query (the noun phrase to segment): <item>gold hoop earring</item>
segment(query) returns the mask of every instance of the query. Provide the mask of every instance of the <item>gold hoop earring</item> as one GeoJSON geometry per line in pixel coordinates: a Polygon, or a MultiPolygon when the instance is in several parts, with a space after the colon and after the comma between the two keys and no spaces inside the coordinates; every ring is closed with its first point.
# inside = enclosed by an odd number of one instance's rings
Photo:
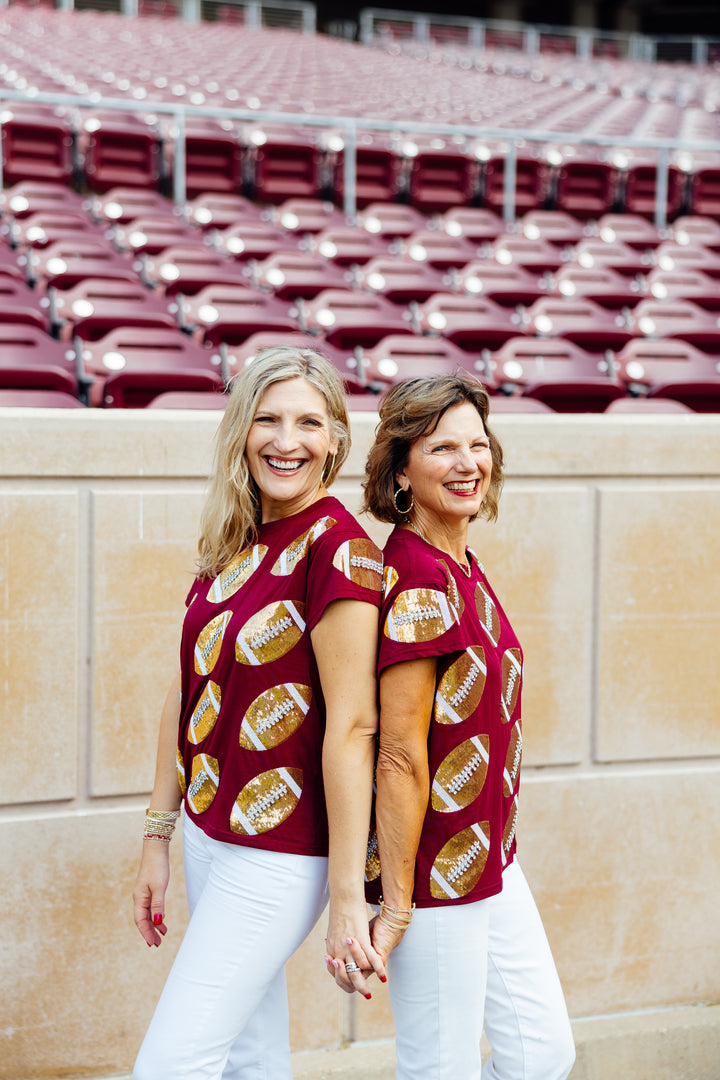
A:
{"type": "Polygon", "coordinates": [[[324,465],[321,477],[321,485],[325,486],[329,477],[332,472],[335,462],[335,455],[329,454],[324,465]]]}
{"type": "Polygon", "coordinates": [[[414,506],[414,495],[410,489],[406,490],[399,486],[394,492],[393,497],[394,506],[399,515],[406,520],[409,520],[409,515],[414,506]],[[409,496],[410,500],[406,508],[401,508],[398,504],[398,496],[401,492],[409,496]]]}

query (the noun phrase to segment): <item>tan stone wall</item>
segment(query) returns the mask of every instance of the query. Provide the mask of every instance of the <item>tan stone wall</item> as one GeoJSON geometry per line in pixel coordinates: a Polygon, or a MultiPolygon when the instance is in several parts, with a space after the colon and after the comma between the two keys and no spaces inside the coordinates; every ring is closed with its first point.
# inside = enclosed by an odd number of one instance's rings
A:
{"type": "MultiPolygon", "coordinates": [[[[573,1017],[719,1000],[719,933],[720,850],[720,417],[498,416],[495,426],[505,445],[508,477],[498,525],[474,525],[472,539],[527,651],[524,711],[525,756],[518,849],[546,923],[573,1017]]],[[[160,950],[147,950],[132,924],[129,897],[139,850],[139,832],[152,778],[157,717],[176,659],[179,626],[193,562],[197,519],[217,416],[209,414],[0,411],[0,576],[2,755],[0,858],[4,879],[0,924],[0,1079],[128,1072],[182,931],[185,916],[179,845],[168,907],[170,934],[160,950]]],[[[289,966],[293,1043],[299,1050],[392,1033],[386,990],[378,986],[370,1003],[339,994],[322,968],[322,923],[289,966]]],[[[375,417],[359,414],[354,419],[354,448],[336,492],[352,510],[359,504],[359,481],[375,417]]],[[[380,541],[387,529],[369,526],[380,541]]]]}

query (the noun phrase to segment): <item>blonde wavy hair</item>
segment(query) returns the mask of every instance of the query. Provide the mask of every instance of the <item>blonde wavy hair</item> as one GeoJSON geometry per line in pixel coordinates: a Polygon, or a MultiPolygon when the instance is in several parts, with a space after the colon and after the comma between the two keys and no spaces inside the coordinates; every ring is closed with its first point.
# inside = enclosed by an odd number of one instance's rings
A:
{"type": "Polygon", "coordinates": [[[407,519],[395,506],[394,493],[397,487],[396,475],[407,463],[411,445],[419,438],[433,433],[444,413],[454,405],[467,401],[476,408],[482,420],[490,445],[492,457],[491,480],[479,514],[491,521],[497,520],[499,500],[503,484],[503,454],[501,444],[489,427],[487,420],[490,409],[490,399],[483,385],[469,373],[459,370],[452,375],[411,378],[393,385],[384,395],[379,411],[380,422],[376,430],[376,438],[367,458],[363,509],[381,521],[399,524],[407,519]]]}
{"type": "Polygon", "coordinates": [[[202,581],[217,576],[240,551],[255,542],[261,515],[260,493],[249,469],[245,452],[248,435],[262,396],[272,384],[302,377],[323,395],[327,406],[331,436],[337,440],[338,448],[335,455],[329,454],[323,476],[323,485],[329,488],[347,457],[350,447],[350,434],[345,392],[340,374],[327,359],[313,349],[280,346],[260,351],[252,362],[234,378],[225,412],[216,434],[214,458],[208,494],[201,515],[197,567],[198,576],[202,581]]]}

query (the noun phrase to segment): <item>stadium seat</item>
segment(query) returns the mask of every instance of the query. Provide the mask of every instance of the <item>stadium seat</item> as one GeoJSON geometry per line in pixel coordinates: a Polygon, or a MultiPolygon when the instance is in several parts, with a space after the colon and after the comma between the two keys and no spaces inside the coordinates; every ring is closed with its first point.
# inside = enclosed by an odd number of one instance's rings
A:
{"type": "Polygon", "coordinates": [[[604,411],[610,414],[620,413],[625,414],[646,415],[676,413],[691,414],[695,411],[687,405],[674,399],[657,397],[653,398],[644,397],[633,397],[628,395],[610,402],[604,411]]]}
{"type": "Polygon", "coordinates": [[[357,282],[361,288],[371,292],[381,294],[394,303],[422,302],[434,293],[443,291],[448,285],[442,274],[427,264],[407,258],[397,256],[393,258],[383,257],[373,259],[357,270],[357,282]]]}
{"type": "MultiPolygon", "coordinates": [[[[185,188],[187,197],[191,199],[199,195],[212,192],[232,194],[240,192],[243,180],[243,153],[237,132],[231,122],[226,128],[227,121],[220,122],[211,118],[188,115],[185,121],[185,188]]],[[[174,154],[168,162],[168,173],[175,173],[174,154]]]]}
{"type": "Polygon", "coordinates": [[[78,359],[83,371],[95,378],[90,394],[90,404],[118,408],[144,407],[159,393],[172,390],[221,391],[225,382],[221,355],[218,351],[204,349],[178,330],[130,327],[122,327],[114,330],[96,341],[79,343],[78,359]]]}
{"type": "Polygon", "coordinates": [[[699,270],[685,269],[666,271],[655,267],[647,277],[647,291],[649,296],[659,300],[689,300],[708,310],[716,311],[720,309],[720,287],[718,281],[699,270]]]}
{"type": "Polygon", "coordinates": [[[298,332],[285,332],[279,331],[262,331],[254,333],[243,342],[234,347],[228,365],[230,375],[235,374],[254,359],[261,349],[283,346],[311,349],[320,353],[333,364],[343,379],[348,393],[357,394],[365,394],[366,388],[362,369],[352,349],[341,349],[333,347],[324,338],[298,332]]]}
{"type": "Polygon", "coordinates": [[[30,249],[21,258],[26,258],[28,278],[39,289],[44,289],[51,285],[61,289],[67,289],[88,278],[110,278],[127,281],[138,281],[139,277],[130,259],[113,248],[108,240],[97,238],[60,240],[44,248],[30,249]]]}
{"type": "Polygon", "coordinates": [[[49,313],[47,303],[43,306],[43,298],[14,276],[0,273],[0,322],[23,323],[34,326],[41,330],[48,332],[50,328],[49,313]]]}
{"type": "Polygon", "coordinates": [[[172,203],[156,191],[124,186],[116,186],[100,195],[94,195],[90,201],[90,209],[96,220],[104,223],[109,222],[124,224],[139,218],[172,218],[177,216],[172,203]]]}
{"type": "Polygon", "coordinates": [[[631,278],[625,277],[609,267],[600,266],[590,269],[571,264],[562,267],[553,277],[553,294],[569,298],[586,298],[608,308],[632,307],[647,293],[641,277],[631,278]]]}
{"type": "Polygon", "coordinates": [[[2,388],[0,392],[0,408],[15,408],[19,407],[28,408],[84,408],[83,403],[69,393],[57,390],[29,389],[25,388],[11,389],[2,388]]]}
{"type": "Polygon", "coordinates": [[[383,297],[363,292],[351,292],[331,289],[322,291],[312,300],[302,305],[300,321],[301,328],[311,332],[322,332],[329,343],[341,349],[352,349],[356,346],[370,347],[382,338],[391,334],[413,333],[409,313],[383,297]]]}
{"type": "Polygon", "coordinates": [[[478,246],[463,237],[451,237],[443,231],[426,229],[413,233],[400,243],[400,251],[409,258],[418,262],[427,264],[439,270],[463,267],[478,256],[478,246]]]}
{"type": "Polygon", "coordinates": [[[504,306],[528,305],[547,294],[547,289],[537,276],[517,265],[504,266],[488,259],[470,262],[455,274],[454,283],[459,290],[475,296],[483,296],[504,306]]]}
{"type": "Polygon", "coordinates": [[[692,269],[699,270],[714,278],[720,277],[720,253],[712,251],[697,244],[676,244],[666,240],[655,250],[655,261],[657,266],[664,270],[670,271],[682,269],[692,269]]]}
{"type": "Polygon", "coordinates": [[[99,225],[86,214],[78,211],[62,211],[40,211],[21,218],[8,220],[7,237],[14,247],[46,247],[50,244],[60,240],[103,238],[103,232],[99,225]]]}
{"type": "Polygon", "coordinates": [[[249,266],[252,284],[256,287],[270,289],[279,299],[290,300],[300,297],[310,299],[323,289],[332,288],[352,288],[349,276],[333,263],[318,255],[302,252],[276,252],[260,262],[254,262],[249,266]]]}
{"type": "Polygon", "coordinates": [[[4,217],[7,213],[16,218],[23,218],[35,213],[61,211],[83,213],[83,201],[80,195],[62,184],[38,180],[22,180],[0,193],[0,211],[4,217]]]}
{"type": "Polygon", "coordinates": [[[146,283],[166,295],[174,295],[179,292],[190,295],[195,294],[208,285],[216,283],[244,285],[248,282],[242,267],[208,246],[197,245],[193,246],[174,246],[164,249],[156,255],[143,255],[142,260],[142,276],[146,283]]]}
{"type": "Polygon", "coordinates": [[[541,413],[552,414],[556,411],[544,402],[533,398],[514,395],[508,396],[501,393],[496,393],[490,396],[490,404],[489,415],[491,423],[494,413],[512,413],[516,414],[531,413],[541,413]]]}
{"type": "Polygon", "coordinates": [[[525,397],[541,401],[557,412],[602,412],[611,401],[624,396],[625,390],[617,381],[614,370],[606,357],[586,352],[568,340],[545,340],[514,337],[492,355],[489,366],[496,386],[506,394],[520,393],[525,397]]]}
{"type": "Polygon", "coordinates": [[[703,412],[720,412],[720,363],[717,356],[711,356],[683,340],[647,340],[635,339],[627,344],[615,357],[618,377],[632,395],[646,395],[651,398],[668,398],[681,402],[694,411],[703,412]]]}
{"type": "Polygon", "coordinates": [[[632,248],[643,251],[656,248],[663,238],[660,230],[648,220],[640,215],[619,213],[601,215],[596,224],[596,231],[599,239],[607,243],[621,242],[632,248]]]}
{"type": "Polygon", "coordinates": [[[406,378],[452,373],[460,368],[470,371],[477,376],[483,370],[479,355],[474,356],[462,350],[444,338],[398,335],[390,335],[382,339],[370,349],[363,350],[360,360],[366,380],[371,384],[388,385],[406,378]]]}
{"type": "Polygon", "coordinates": [[[445,293],[436,293],[417,308],[417,328],[420,333],[439,334],[465,350],[478,351],[484,348],[496,348],[515,335],[524,333],[520,316],[484,297],[474,297],[445,293]]]}
{"type": "MultiPolygon", "coordinates": [[[[392,201],[397,195],[400,184],[401,161],[392,146],[390,139],[385,133],[359,130],[356,134],[356,205],[360,210],[377,201],[392,201]]],[[[345,194],[344,167],[345,163],[344,138],[340,132],[325,132],[324,143],[327,148],[328,186],[338,204],[342,205],[345,194]]]]}
{"type": "Polygon", "coordinates": [[[574,247],[574,261],[580,268],[593,269],[600,267],[607,267],[628,277],[649,272],[653,264],[652,252],[640,251],[621,241],[606,241],[595,239],[585,239],[574,247]]]}
{"type": "Polygon", "coordinates": [[[2,138],[3,182],[9,184],[32,179],[69,183],[73,174],[73,151],[74,133],[67,119],[58,116],[50,106],[37,104],[32,102],[10,101],[4,103],[0,118],[0,126],[2,138]]]}
{"type": "Polygon", "coordinates": [[[287,200],[275,208],[272,217],[274,224],[292,233],[303,234],[316,234],[334,226],[342,227],[345,223],[345,218],[341,211],[332,203],[326,200],[316,199],[301,199],[296,198],[287,200]]]}
{"type": "Polygon", "coordinates": [[[343,227],[331,227],[310,238],[310,249],[341,266],[362,265],[374,257],[387,255],[389,250],[389,242],[358,227],[347,226],[343,227]]]}
{"type": "Polygon", "coordinates": [[[86,340],[94,340],[117,328],[127,326],[177,329],[177,321],[167,302],[147,288],[139,281],[96,278],[87,278],[66,290],[49,289],[49,296],[52,327],[62,340],[69,341],[76,336],[86,340]]]}
{"type": "MultiPolygon", "coordinates": [[[[645,161],[639,159],[632,162],[625,173],[624,180],[624,208],[626,212],[654,219],[656,211],[657,165],[655,161],[649,159],[645,161]]],[[[668,172],[668,191],[665,211],[667,218],[671,220],[679,214],[685,203],[686,176],[678,167],[670,166],[668,172]]]]}
{"type": "Polygon", "coordinates": [[[563,160],[556,173],[554,199],[556,207],[581,220],[597,218],[611,211],[617,202],[619,196],[617,171],[613,165],[601,159],[598,154],[588,151],[563,160]]]}
{"type": "Polygon", "coordinates": [[[494,241],[491,248],[491,254],[495,261],[503,266],[511,266],[515,265],[539,275],[557,270],[562,264],[564,258],[558,247],[542,239],[529,239],[523,235],[511,234],[503,234],[494,241]]]}
{"type": "Polygon", "coordinates": [[[636,335],[651,338],[677,338],[708,352],[715,353],[720,352],[720,319],[715,312],[710,312],[687,300],[670,301],[651,299],[642,300],[632,312],[632,324],[636,335]]]}
{"type": "Polygon", "coordinates": [[[386,239],[396,239],[402,237],[408,237],[426,226],[426,218],[413,207],[401,204],[375,202],[367,206],[358,216],[358,225],[374,236],[380,236],[386,239]]]}
{"type": "Polygon", "coordinates": [[[21,388],[58,391],[77,397],[86,389],[87,381],[78,378],[78,369],[74,350],[50,337],[37,327],[27,324],[0,323],[0,388],[11,389],[21,388]]]}
{"type": "Polygon", "coordinates": [[[414,134],[402,141],[403,153],[408,162],[407,196],[411,204],[425,213],[441,212],[452,206],[469,204],[478,195],[479,181],[479,165],[475,157],[446,137],[434,137],[426,135],[414,134]]]}
{"type": "Polygon", "coordinates": [[[145,408],[152,409],[165,409],[180,410],[184,409],[197,410],[208,410],[223,411],[228,401],[228,396],[225,392],[211,391],[167,391],[159,394],[150,401],[145,408]]]}
{"type": "Polygon", "coordinates": [[[89,188],[96,192],[106,192],[118,185],[154,188],[160,179],[160,152],[157,132],[137,115],[129,113],[94,110],[84,121],[79,139],[80,151],[83,157],[83,171],[89,188]]]}
{"type": "Polygon", "coordinates": [[[716,221],[711,218],[695,215],[688,215],[677,218],[672,226],[672,238],[675,244],[683,246],[692,246],[699,245],[711,251],[720,251],[720,222],[716,221]]]}
{"type": "Polygon", "coordinates": [[[621,348],[633,335],[624,315],[606,309],[588,299],[575,299],[547,297],[537,300],[526,312],[528,330],[543,338],[564,338],[591,352],[621,348]]]}
{"type": "Polygon", "coordinates": [[[120,251],[155,254],[171,246],[194,244],[202,245],[202,233],[197,229],[193,229],[178,217],[157,218],[151,217],[139,217],[130,222],[113,226],[110,234],[115,245],[120,251]]]}
{"type": "Polygon", "coordinates": [[[264,330],[280,332],[297,332],[297,322],[287,304],[269,293],[260,291],[238,283],[220,283],[207,284],[193,295],[185,295],[178,300],[178,319],[181,326],[205,344],[217,347],[222,343],[233,345],[245,341],[250,335],[264,330]]]}
{"type": "Polygon", "coordinates": [[[185,209],[185,219],[204,230],[215,229],[221,230],[242,221],[253,221],[257,222],[261,220],[261,210],[259,206],[240,194],[227,194],[210,192],[198,195],[187,203],[185,209]]]}
{"type": "Polygon", "coordinates": [[[254,198],[261,202],[280,203],[292,197],[316,197],[320,195],[321,185],[320,167],[321,153],[313,131],[291,124],[259,123],[247,127],[243,133],[243,139],[246,149],[246,159],[250,166],[248,182],[254,198]]]}
{"type": "Polygon", "coordinates": [[[449,237],[462,238],[474,243],[492,242],[506,231],[506,225],[501,216],[486,208],[466,207],[457,207],[445,211],[439,219],[439,224],[441,228],[449,237]]]}
{"type": "Polygon", "coordinates": [[[558,210],[534,210],[527,213],[519,220],[518,226],[523,236],[530,240],[542,240],[560,247],[577,244],[586,234],[582,223],[564,211],[558,210]]]}
{"type": "Polygon", "coordinates": [[[298,238],[291,233],[267,222],[242,220],[212,234],[215,249],[234,260],[243,262],[252,259],[263,259],[276,252],[299,251],[298,238]]]}
{"type": "MultiPolygon", "coordinates": [[[[528,211],[541,208],[549,197],[549,186],[550,172],[545,162],[529,151],[517,153],[516,164],[516,179],[514,195],[514,204],[515,216],[520,216],[528,211]]],[[[484,205],[499,214],[503,213],[505,198],[505,152],[492,154],[484,163],[481,183],[484,205]]]]}

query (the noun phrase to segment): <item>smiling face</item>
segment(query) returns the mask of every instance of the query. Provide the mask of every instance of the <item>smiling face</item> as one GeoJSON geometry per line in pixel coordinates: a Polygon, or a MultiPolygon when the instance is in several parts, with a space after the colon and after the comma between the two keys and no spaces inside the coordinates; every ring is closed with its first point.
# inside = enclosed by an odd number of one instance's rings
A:
{"type": "Polygon", "coordinates": [[[322,474],[328,455],[337,453],[338,443],[331,433],[331,423],[325,398],[312,384],[301,377],[271,384],[260,399],[247,439],[245,453],[249,470],[259,489],[263,522],[284,518],[307,507],[323,495],[322,474]]]}
{"type": "Polygon", "coordinates": [[[479,413],[472,403],[464,401],[449,408],[443,415],[434,431],[415,440],[410,448],[407,464],[395,474],[399,484],[406,490],[411,489],[414,499],[413,517],[422,531],[466,525],[469,519],[479,513],[483,499],[490,485],[493,461],[489,440],[479,413]]]}

